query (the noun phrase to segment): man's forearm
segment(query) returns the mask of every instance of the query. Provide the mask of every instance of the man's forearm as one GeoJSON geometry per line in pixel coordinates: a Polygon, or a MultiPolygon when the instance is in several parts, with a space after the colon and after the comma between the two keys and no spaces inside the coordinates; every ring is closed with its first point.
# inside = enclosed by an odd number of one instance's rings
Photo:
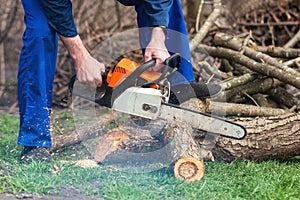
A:
{"type": "Polygon", "coordinates": [[[77,75],[77,79],[81,82],[89,83],[92,87],[95,87],[102,84],[101,73],[105,71],[105,67],[103,63],[99,63],[97,60],[92,57],[85,47],[82,41],[78,35],[74,37],[68,37],[60,36],[60,37],[71,56],[74,61],[75,69],[77,75]]]}
{"type": "Polygon", "coordinates": [[[158,41],[156,40],[163,41],[164,43],[165,39],[165,33],[162,27],[156,27],[152,28],[152,31],[151,40],[155,40],[158,41]]]}
{"type": "Polygon", "coordinates": [[[88,57],[89,53],[86,49],[79,36],[78,34],[77,36],[73,37],[68,37],[60,36],[60,37],[64,44],[70,54],[72,58],[75,62],[77,61],[79,62],[84,60],[88,57]]]}

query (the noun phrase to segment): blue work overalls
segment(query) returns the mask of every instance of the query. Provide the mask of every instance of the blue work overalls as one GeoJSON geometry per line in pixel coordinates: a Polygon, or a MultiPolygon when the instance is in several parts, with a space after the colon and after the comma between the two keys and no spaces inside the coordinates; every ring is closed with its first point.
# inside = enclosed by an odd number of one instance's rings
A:
{"type": "Polygon", "coordinates": [[[18,140],[18,144],[25,146],[40,146],[50,148],[51,144],[49,110],[51,109],[52,101],[52,93],[56,64],[58,41],[58,34],[47,24],[47,19],[39,2],[39,0],[22,0],[22,4],[24,9],[25,15],[24,20],[26,27],[26,29],[23,35],[23,47],[20,53],[18,75],[18,96],[20,120],[20,127],[18,140]]]}
{"type": "MultiPolygon", "coordinates": [[[[25,16],[24,20],[26,25],[26,29],[23,35],[23,47],[20,54],[18,76],[18,95],[20,118],[20,128],[18,140],[18,144],[25,146],[39,146],[51,148],[50,121],[49,117],[52,104],[52,93],[56,64],[58,41],[58,34],[48,24],[46,16],[38,0],[22,0],[23,7],[25,12],[25,16]]],[[[182,65],[179,70],[187,81],[190,82],[194,80],[191,62],[187,35],[183,16],[179,0],[175,0],[169,12],[169,22],[168,29],[182,33],[173,35],[173,31],[167,31],[167,36],[166,45],[171,54],[178,52],[184,57],[182,65]],[[173,37],[177,38],[175,43],[173,37]]],[[[143,2],[136,0],[119,0],[125,5],[135,6],[137,13],[138,27],[148,27],[148,20],[145,12],[143,2]]],[[[140,32],[140,44],[143,49],[146,47],[149,41],[150,32],[140,32]]]]}

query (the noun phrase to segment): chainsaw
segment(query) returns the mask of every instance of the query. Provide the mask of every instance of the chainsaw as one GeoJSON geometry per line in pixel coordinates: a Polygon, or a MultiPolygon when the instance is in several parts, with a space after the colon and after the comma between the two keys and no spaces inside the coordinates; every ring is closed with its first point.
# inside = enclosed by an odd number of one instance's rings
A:
{"type": "Polygon", "coordinates": [[[172,76],[179,68],[181,64],[181,58],[180,54],[175,54],[166,59],[159,71],[160,72],[148,70],[156,65],[156,60],[153,59],[140,65],[140,64],[127,58],[123,58],[114,66],[112,70],[107,71],[102,74],[102,84],[93,95],[87,94],[81,91],[77,93],[74,84],[76,80],[76,75],[71,78],[69,85],[69,89],[73,95],[77,95],[101,105],[126,114],[150,120],[161,119],[169,121],[176,119],[182,120],[187,122],[195,129],[201,130],[211,134],[222,135],[220,136],[236,139],[243,139],[246,135],[246,130],[243,126],[214,115],[207,113],[198,112],[169,102],[172,91],[172,87],[169,81],[172,76]]]}

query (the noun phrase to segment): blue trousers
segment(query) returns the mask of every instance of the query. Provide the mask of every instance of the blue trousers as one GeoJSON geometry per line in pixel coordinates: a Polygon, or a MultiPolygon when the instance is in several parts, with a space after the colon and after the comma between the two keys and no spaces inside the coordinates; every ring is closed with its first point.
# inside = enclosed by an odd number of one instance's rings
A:
{"type": "MultiPolygon", "coordinates": [[[[56,66],[58,39],[57,33],[48,25],[46,17],[38,0],[22,0],[22,4],[25,12],[25,16],[24,20],[26,27],[23,37],[23,47],[20,53],[18,75],[18,94],[20,121],[20,127],[18,139],[18,144],[25,146],[39,146],[51,148],[50,121],[49,116],[52,105],[52,94],[53,84],[56,66]]],[[[167,31],[167,36],[166,45],[171,54],[178,52],[183,56],[183,63],[179,70],[185,80],[171,80],[175,83],[186,81],[190,82],[194,80],[187,37],[184,20],[179,0],[175,0],[169,14],[170,20],[169,29],[174,31],[167,31]]],[[[128,1],[128,5],[135,5],[136,7],[138,22],[139,27],[148,27],[148,22],[142,3],[132,4],[132,2],[138,2],[138,1],[122,0],[124,4],[128,1]]],[[[151,32],[148,28],[142,29],[147,31],[140,31],[140,44],[144,50],[149,41],[151,32]]]]}
{"type": "Polygon", "coordinates": [[[40,146],[50,148],[51,144],[49,112],[52,104],[52,93],[56,64],[58,40],[58,36],[54,30],[48,25],[46,17],[38,0],[22,0],[22,4],[24,9],[25,15],[24,21],[26,26],[26,29],[23,35],[23,47],[20,53],[18,73],[18,96],[20,120],[20,127],[18,139],[18,144],[25,146],[40,146]]]}

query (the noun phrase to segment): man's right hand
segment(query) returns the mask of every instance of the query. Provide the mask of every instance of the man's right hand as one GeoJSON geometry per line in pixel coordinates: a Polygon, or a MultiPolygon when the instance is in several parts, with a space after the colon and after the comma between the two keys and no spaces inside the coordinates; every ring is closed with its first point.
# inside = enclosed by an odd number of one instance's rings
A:
{"type": "Polygon", "coordinates": [[[91,56],[83,44],[82,41],[78,35],[74,37],[68,37],[60,36],[65,46],[66,47],[75,63],[75,68],[77,76],[77,78],[80,82],[84,82],[89,84],[93,87],[101,86],[102,82],[101,73],[105,71],[105,67],[104,64],[99,62],[91,56]]]}
{"type": "Polygon", "coordinates": [[[102,82],[101,72],[105,72],[105,67],[103,63],[100,63],[94,58],[90,55],[87,56],[87,57],[82,63],[78,62],[75,61],[75,63],[77,78],[80,82],[84,82],[89,84],[93,87],[101,86],[102,82]]]}

